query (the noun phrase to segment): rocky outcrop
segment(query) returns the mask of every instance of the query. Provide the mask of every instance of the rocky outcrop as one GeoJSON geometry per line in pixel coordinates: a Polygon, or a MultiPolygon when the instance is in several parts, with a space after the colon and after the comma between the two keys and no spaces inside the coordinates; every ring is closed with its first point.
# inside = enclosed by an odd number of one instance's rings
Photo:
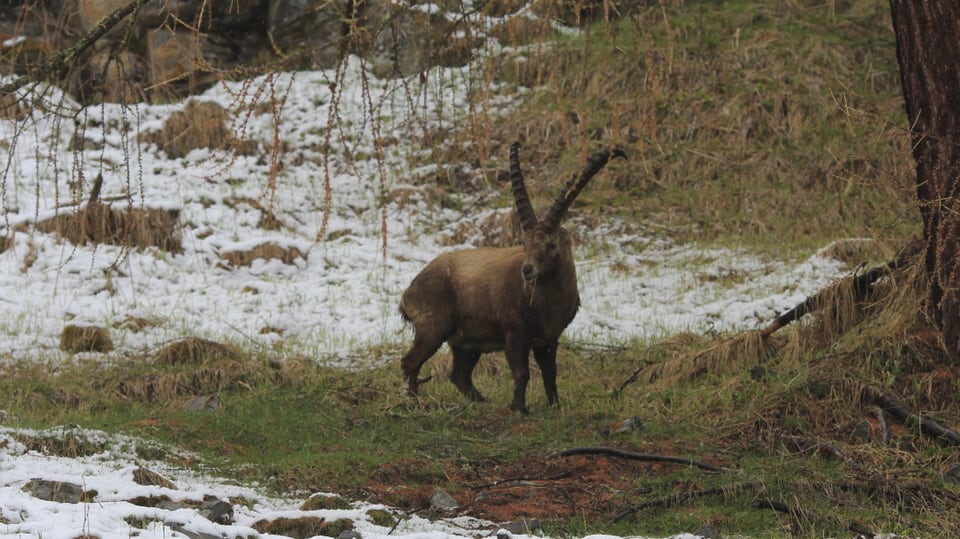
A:
{"type": "MultiPolygon", "coordinates": [[[[390,0],[236,0],[229,2],[212,2],[201,0],[148,0],[136,13],[111,29],[70,68],[66,87],[80,103],[175,100],[200,91],[222,78],[248,77],[258,71],[335,67],[348,53],[360,56],[378,77],[411,76],[436,65],[464,65],[483,37],[463,29],[463,17],[451,17],[440,6],[425,2],[394,2],[390,0]]],[[[9,2],[0,17],[0,68],[25,74],[55,52],[65,50],[95,28],[107,16],[131,0],[22,0],[9,2]]],[[[489,9],[520,9],[521,2],[500,2],[489,9]]]]}

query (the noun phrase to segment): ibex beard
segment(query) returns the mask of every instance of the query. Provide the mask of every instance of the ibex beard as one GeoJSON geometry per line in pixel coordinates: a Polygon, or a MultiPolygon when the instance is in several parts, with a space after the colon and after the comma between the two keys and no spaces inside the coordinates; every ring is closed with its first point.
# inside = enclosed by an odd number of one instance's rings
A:
{"type": "Polygon", "coordinates": [[[474,385],[472,375],[482,353],[503,350],[514,381],[514,391],[511,409],[527,414],[526,389],[530,376],[528,358],[531,351],[541,371],[548,404],[558,405],[556,354],[559,337],[575,316],[580,305],[571,237],[559,224],[573,201],[590,179],[604,167],[611,157],[625,157],[619,150],[599,152],[590,157],[583,172],[571,179],[541,220],[537,219],[525,187],[519,163],[519,142],[510,147],[511,187],[523,234],[521,246],[506,248],[477,248],[442,254],[429,263],[414,279],[403,294],[400,305],[401,316],[414,327],[414,341],[401,363],[410,394],[417,394],[421,367],[447,342],[454,358],[449,378],[463,395],[472,401],[484,401],[483,397],[474,385]]]}

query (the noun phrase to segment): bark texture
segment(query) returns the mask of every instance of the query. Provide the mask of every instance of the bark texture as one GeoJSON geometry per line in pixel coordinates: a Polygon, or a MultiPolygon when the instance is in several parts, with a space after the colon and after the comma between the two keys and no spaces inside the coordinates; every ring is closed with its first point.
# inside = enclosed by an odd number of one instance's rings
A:
{"type": "Polygon", "coordinates": [[[960,113],[960,3],[956,0],[890,0],[892,19],[897,41],[897,52],[906,111],[913,139],[913,152],[916,163],[918,204],[922,215],[926,248],[925,263],[929,279],[928,308],[943,337],[946,348],[955,360],[960,359],[960,264],[957,257],[960,246],[960,113]]]}

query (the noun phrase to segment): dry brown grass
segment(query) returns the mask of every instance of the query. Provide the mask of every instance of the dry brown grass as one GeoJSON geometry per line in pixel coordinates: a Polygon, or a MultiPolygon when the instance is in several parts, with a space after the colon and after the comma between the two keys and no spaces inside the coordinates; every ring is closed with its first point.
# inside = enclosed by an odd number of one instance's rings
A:
{"type": "MultiPolygon", "coordinates": [[[[921,257],[917,241],[912,243],[899,255],[901,264],[884,275],[866,291],[858,291],[854,283],[859,274],[853,273],[829,285],[808,299],[808,313],[790,327],[768,335],[762,330],[753,330],[717,339],[708,345],[693,352],[682,353],[641,370],[639,380],[669,385],[691,380],[708,373],[718,374],[729,373],[751,366],[772,362],[798,362],[827,353],[836,354],[838,346],[846,346],[846,353],[863,352],[871,346],[895,346],[910,342],[914,333],[928,334],[930,329],[924,313],[921,299],[925,291],[921,257]]],[[[927,346],[926,351],[939,356],[943,351],[935,352],[927,346]]]]}
{"type": "Polygon", "coordinates": [[[178,227],[179,210],[127,207],[119,209],[98,202],[94,202],[73,213],[62,213],[48,219],[36,223],[35,229],[42,232],[56,234],[77,245],[85,245],[91,243],[100,243],[139,248],[156,247],[169,252],[176,253],[182,252],[182,240],[178,227]]]}
{"type": "Polygon", "coordinates": [[[141,143],[156,144],[171,158],[183,157],[192,150],[200,148],[219,149],[229,149],[237,144],[236,136],[230,128],[230,115],[219,103],[203,101],[189,100],[182,111],[177,111],[170,114],[160,131],[144,133],[141,137],[141,143]]]}
{"type": "Polygon", "coordinates": [[[176,368],[153,369],[150,373],[127,374],[117,379],[104,381],[108,390],[131,400],[145,402],[170,402],[176,408],[183,408],[185,398],[190,402],[198,396],[218,394],[222,392],[235,391],[245,392],[265,384],[294,386],[308,382],[316,373],[315,366],[301,360],[266,361],[242,355],[235,347],[199,338],[187,338],[171,344],[159,352],[155,359],[158,366],[171,366],[176,368]]]}
{"type": "Polygon", "coordinates": [[[29,115],[30,107],[22,100],[13,94],[0,94],[0,119],[9,120],[23,120],[29,115]]]}
{"type": "Polygon", "coordinates": [[[263,243],[251,249],[242,251],[230,251],[225,253],[221,253],[220,257],[228,262],[233,266],[250,266],[256,259],[271,260],[279,260],[285,264],[292,264],[297,259],[306,259],[306,253],[301,252],[297,247],[283,247],[270,243],[263,243]]]}
{"type": "Polygon", "coordinates": [[[113,344],[109,334],[109,330],[103,327],[91,326],[79,326],[71,324],[65,326],[61,333],[60,340],[60,349],[64,351],[72,353],[89,352],[99,352],[97,353],[109,352],[113,350],[113,344]]]}
{"type": "Polygon", "coordinates": [[[174,342],[163,347],[156,356],[156,361],[161,364],[170,365],[179,365],[190,364],[197,365],[209,361],[223,358],[234,359],[240,357],[240,352],[236,347],[219,343],[211,340],[194,337],[189,337],[174,342]]]}
{"type": "MultiPolygon", "coordinates": [[[[492,156],[504,156],[511,140],[524,139],[530,191],[536,205],[545,205],[573,159],[582,159],[599,146],[620,146],[631,159],[592,186],[575,211],[608,215],[612,212],[639,221],[656,223],[657,230],[681,240],[780,243],[783,238],[819,245],[841,236],[869,236],[896,244],[917,221],[911,186],[910,140],[905,130],[892,42],[871,38],[888,32],[889,10],[880,4],[846,4],[832,8],[857,22],[839,25],[828,13],[817,23],[811,14],[827,12],[822,5],[760,3],[717,11],[687,4],[613,4],[622,18],[585,27],[586,36],[552,47],[534,45],[516,56],[508,54],[489,59],[477,77],[512,81],[532,88],[529,103],[502,119],[481,105],[471,109],[471,129],[457,135],[466,151],[452,159],[487,161],[492,156]]],[[[549,38],[549,30],[530,28],[530,35],[503,33],[510,44],[531,43],[533,34],[549,38]]]]}

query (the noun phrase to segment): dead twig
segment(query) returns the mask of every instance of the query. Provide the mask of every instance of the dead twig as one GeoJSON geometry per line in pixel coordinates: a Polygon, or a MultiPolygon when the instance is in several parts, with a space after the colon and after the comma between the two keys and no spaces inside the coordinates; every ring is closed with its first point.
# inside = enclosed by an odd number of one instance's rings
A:
{"type": "Polygon", "coordinates": [[[848,458],[837,446],[829,442],[809,439],[797,436],[783,436],[782,441],[789,450],[799,453],[806,453],[814,450],[824,457],[834,459],[843,462],[847,462],[848,458]]]}
{"type": "Polygon", "coordinates": [[[639,453],[628,451],[606,446],[584,446],[571,448],[560,452],[554,456],[561,457],[565,457],[577,455],[601,455],[612,456],[625,459],[658,462],[663,462],[694,466],[701,469],[713,472],[722,472],[721,468],[699,461],[687,458],[653,454],[639,453]]]}
{"type": "Polygon", "coordinates": [[[573,475],[568,471],[564,471],[550,476],[540,478],[518,477],[500,480],[478,485],[474,485],[467,487],[471,490],[480,490],[498,487],[527,486],[534,485],[534,482],[541,481],[541,482],[550,481],[554,481],[567,478],[573,475]]]}
{"type": "Polygon", "coordinates": [[[888,445],[890,440],[890,434],[887,426],[883,409],[878,406],[871,406],[869,410],[877,420],[879,428],[881,432],[881,440],[884,445],[888,445]]]}

